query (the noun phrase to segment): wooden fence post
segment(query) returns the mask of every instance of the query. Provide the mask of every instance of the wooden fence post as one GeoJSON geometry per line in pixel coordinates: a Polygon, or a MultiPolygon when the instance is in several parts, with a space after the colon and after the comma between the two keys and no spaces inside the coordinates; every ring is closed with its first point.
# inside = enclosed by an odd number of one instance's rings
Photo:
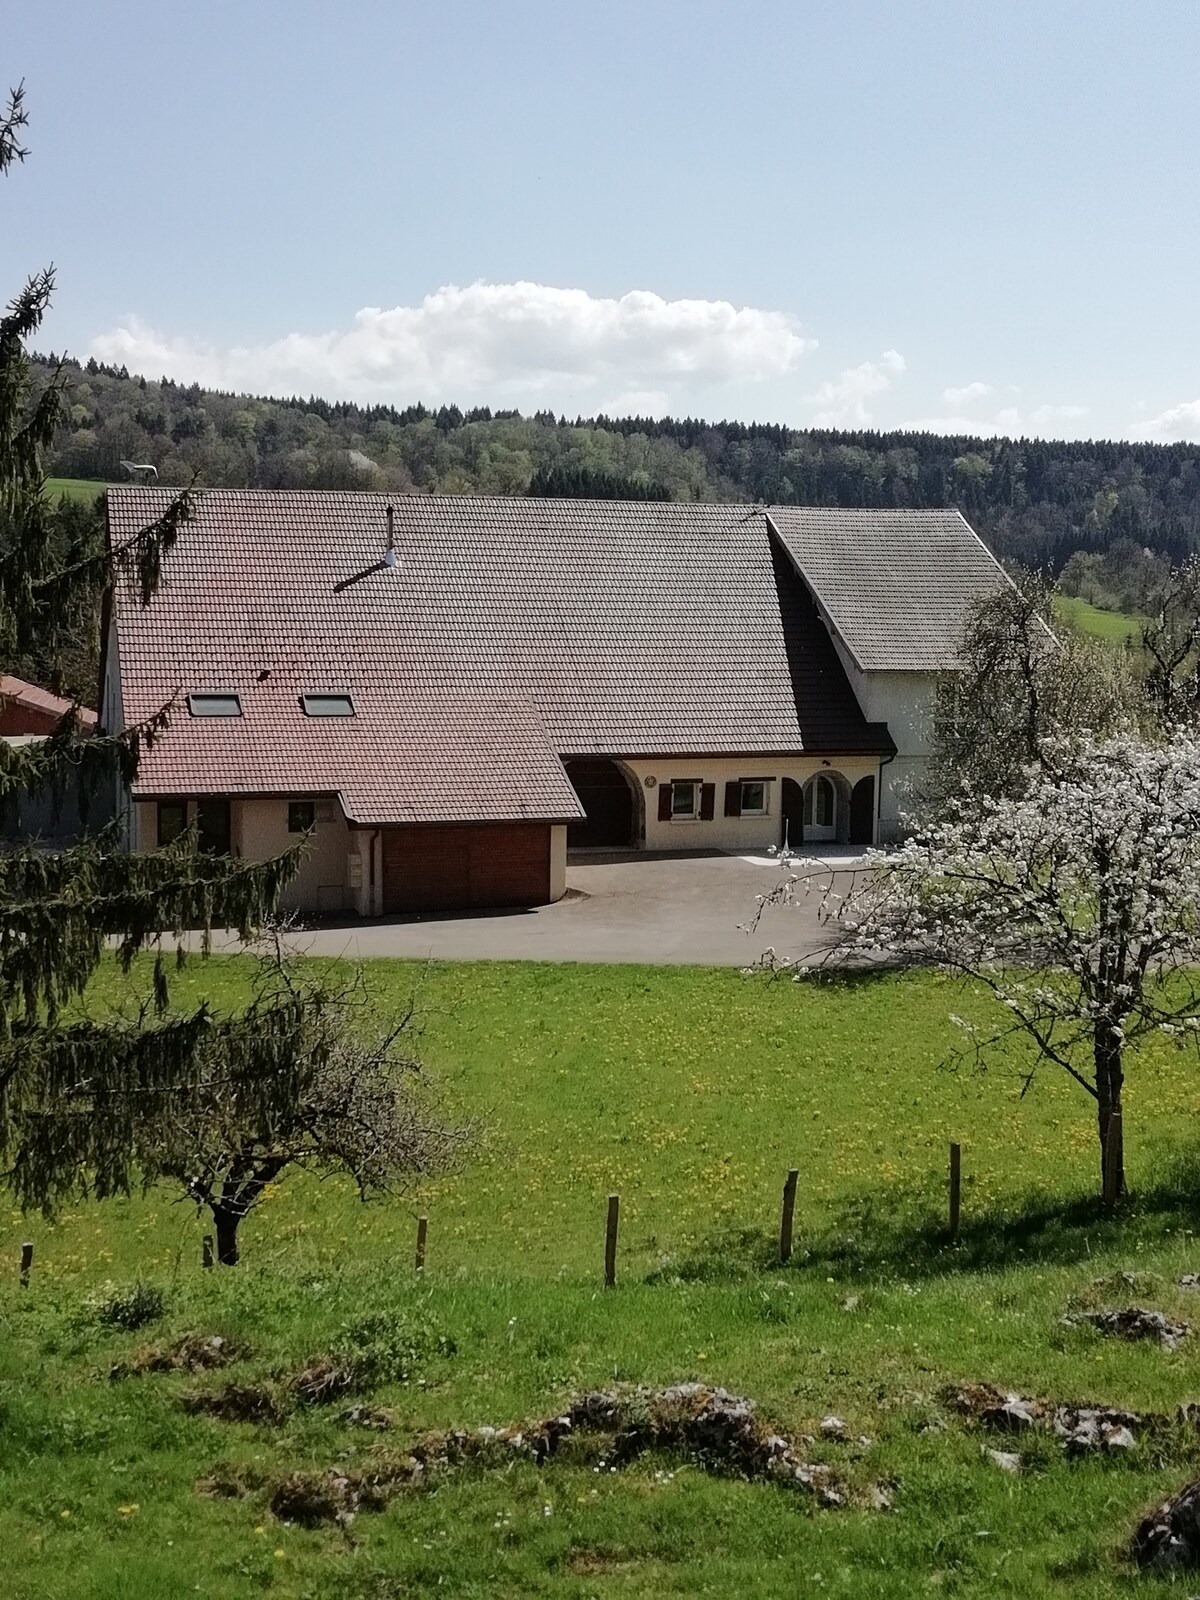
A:
{"type": "Polygon", "coordinates": [[[959,1234],[961,1203],[961,1146],[957,1143],[950,1143],[949,1177],[949,1234],[951,1242],[956,1242],[959,1234]]]}
{"type": "Polygon", "coordinates": [[[20,1263],[20,1283],[22,1288],[29,1287],[34,1248],[33,1243],[29,1241],[22,1243],[20,1263]]]}
{"type": "Polygon", "coordinates": [[[798,1169],[789,1169],[783,1191],[779,1249],[780,1264],[786,1264],[790,1259],[792,1253],[795,1200],[798,1180],[798,1169]]]}
{"type": "Polygon", "coordinates": [[[202,1242],[202,1265],[204,1269],[211,1270],[214,1265],[214,1241],[212,1236],[205,1235],[202,1242]]]}
{"type": "Polygon", "coordinates": [[[611,1194],[608,1199],[605,1253],[605,1286],[609,1288],[616,1287],[616,1261],[620,1200],[618,1194],[611,1194]]]}
{"type": "Polygon", "coordinates": [[[417,1272],[423,1271],[425,1265],[427,1232],[427,1216],[423,1215],[418,1217],[415,1262],[417,1272]]]}

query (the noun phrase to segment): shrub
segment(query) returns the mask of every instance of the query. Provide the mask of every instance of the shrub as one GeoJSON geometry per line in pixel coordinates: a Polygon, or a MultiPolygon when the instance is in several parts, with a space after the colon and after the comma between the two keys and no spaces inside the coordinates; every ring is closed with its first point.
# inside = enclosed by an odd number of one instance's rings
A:
{"type": "Polygon", "coordinates": [[[103,1326],[133,1331],[161,1318],[165,1309],[165,1294],[157,1286],[139,1281],[129,1288],[121,1288],[110,1282],[105,1282],[85,1300],[85,1319],[103,1326]]]}

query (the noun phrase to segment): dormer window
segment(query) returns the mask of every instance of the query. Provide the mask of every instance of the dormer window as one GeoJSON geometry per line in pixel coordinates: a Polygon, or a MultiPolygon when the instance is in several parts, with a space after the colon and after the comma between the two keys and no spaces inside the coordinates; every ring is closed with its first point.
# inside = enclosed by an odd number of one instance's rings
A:
{"type": "Polygon", "coordinates": [[[189,712],[193,717],[204,718],[242,717],[241,697],[236,693],[204,692],[188,694],[187,698],[189,712]]]}
{"type": "Polygon", "coordinates": [[[353,702],[349,693],[317,693],[300,695],[302,709],[305,715],[311,717],[351,717],[355,715],[353,702]]]}

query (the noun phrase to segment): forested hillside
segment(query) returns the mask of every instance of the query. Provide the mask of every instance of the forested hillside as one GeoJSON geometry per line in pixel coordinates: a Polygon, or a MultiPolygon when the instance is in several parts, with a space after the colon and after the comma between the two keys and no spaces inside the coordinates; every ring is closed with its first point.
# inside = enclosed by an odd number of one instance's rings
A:
{"type": "MultiPolygon", "coordinates": [[[[239,396],[140,377],[90,361],[68,364],[71,392],[50,468],[60,476],[115,480],[121,459],[153,462],[162,482],[255,487],[380,487],[403,491],[763,501],[848,506],[959,506],[1001,556],[1060,570],[1074,552],[1147,547],[1175,562],[1200,547],[1200,446],[970,438],[908,433],[839,432],[688,419],[575,419],[446,406],[437,409],[239,396]]],[[[40,363],[48,376],[54,357],[40,363]]]]}

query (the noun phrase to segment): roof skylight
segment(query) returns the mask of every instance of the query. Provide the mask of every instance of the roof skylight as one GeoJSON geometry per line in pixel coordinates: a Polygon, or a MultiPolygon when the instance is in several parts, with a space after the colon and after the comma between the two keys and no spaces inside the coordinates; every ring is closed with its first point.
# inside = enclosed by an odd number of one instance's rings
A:
{"type": "Polygon", "coordinates": [[[189,710],[192,716],[208,718],[227,717],[242,717],[242,709],[239,694],[226,692],[222,693],[205,692],[192,693],[187,696],[189,710]]]}
{"type": "Polygon", "coordinates": [[[301,703],[304,714],[310,717],[350,717],[356,714],[351,696],[347,693],[314,693],[300,695],[301,703]]]}

